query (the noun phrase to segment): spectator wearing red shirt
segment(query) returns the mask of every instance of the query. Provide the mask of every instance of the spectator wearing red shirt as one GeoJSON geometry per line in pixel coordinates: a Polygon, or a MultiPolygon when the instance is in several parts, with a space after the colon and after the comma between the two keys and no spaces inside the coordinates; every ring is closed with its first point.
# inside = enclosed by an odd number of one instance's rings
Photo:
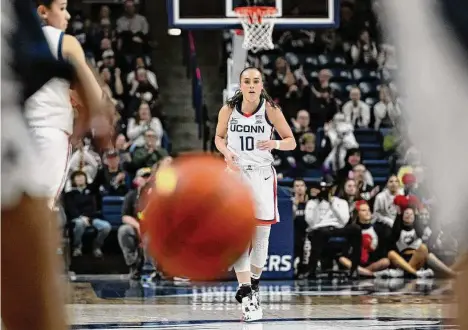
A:
{"type": "MultiPolygon", "coordinates": [[[[390,260],[386,257],[386,253],[379,253],[378,245],[381,244],[382,237],[379,237],[372,224],[372,213],[369,204],[363,200],[355,202],[355,208],[354,215],[356,223],[361,229],[362,238],[360,263],[358,269],[359,275],[372,277],[380,275],[379,271],[386,269],[390,266],[390,260]]],[[[349,269],[351,268],[351,260],[344,256],[339,259],[340,263],[349,269]]]]}

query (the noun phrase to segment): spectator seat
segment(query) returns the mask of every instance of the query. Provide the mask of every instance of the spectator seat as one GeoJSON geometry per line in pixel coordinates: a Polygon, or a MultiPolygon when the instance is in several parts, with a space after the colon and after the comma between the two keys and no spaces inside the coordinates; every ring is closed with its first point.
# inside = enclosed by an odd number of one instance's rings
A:
{"type": "Polygon", "coordinates": [[[359,145],[362,155],[362,159],[365,160],[370,160],[381,159],[382,157],[382,149],[381,144],[375,143],[363,143],[359,145]]]}
{"type": "Polygon", "coordinates": [[[368,97],[377,97],[378,95],[379,90],[378,85],[376,82],[360,82],[358,86],[364,99],[368,97]]]}
{"type": "Polygon", "coordinates": [[[305,56],[303,64],[304,70],[311,69],[316,69],[319,65],[318,57],[310,55],[312,56],[305,56]]]}
{"type": "Polygon", "coordinates": [[[318,71],[314,70],[312,70],[312,71],[307,68],[304,69],[304,74],[308,81],[312,84],[317,81],[318,81],[318,71]]]}
{"type": "Polygon", "coordinates": [[[298,69],[301,65],[301,61],[300,57],[296,54],[291,52],[287,52],[284,57],[290,66],[291,71],[293,72],[298,69]]]}
{"type": "Polygon", "coordinates": [[[277,193],[277,197],[278,199],[283,198],[290,198],[292,197],[291,190],[283,186],[278,186],[277,193]]]}
{"type": "Polygon", "coordinates": [[[375,82],[379,80],[379,74],[375,71],[367,69],[361,69],[357,68],[353,70],[353,76],[355,81],[360,82],[375,82]]]}
{"type": "MultiPolygon", "coordinates": [[[[295,179],[288,177],[281,179],[278,180],[278,185],[283,186],[292,187],[294,180],[295,179]]],[[[321,178],[304,178],[306,185],[309,185],[313,183],[319,183],[321,180],[321,178]]]]}
{"type": "Polygon", "coordinates": [[[318,56],[318,64],[322,67],[342,67],[346,66],[346,62],[345,58],[341,55],[327,54],[323,54],[318,56]]]}
{"type": "Polygon", "coordinates": [[[381,134],[383,137],[392,133],[392,129],[390,128],[380,128],[379,130],[381,134]]]}
{"type": "Polygon", "coordinates": [[[366,97],[364,101],[368,106],[369,104],[369,107],[373,108],[374,106],[378,101],[378,99],[374,97],[366,97]]]}
{"type": "Polygon", "coordinates": [[[352,76],[351,72],[345,69],[335,68],[337,69],[330,69],[332,76],[330,80],[332,81],[330,82],[352,82],[353,77],[352,76]]]}
{"type": "Polygon", "coordinates": [[[275,62],[277,57],[277,55],[273,54],[263,54],[260,58],[261,63],[264,68],[273,70],[275,66],[275,62]]]}
{"type": "Polygon", "coordinates": [[[349,92],[352,88],[354,85],[353,83],[349,82],[339,82],[341,83],[335,82],[331,82],[330,85],[331,88],[341,96],[347,98],[349,94],[349,92]]]}
{"type": "Polygon", "coordinates": [[[122,223],[122,209],[124,197],[116,196],[104,196],[102,202],[102,212],[103,218],[109,222],[113,228],[118,228],[122,223]]]}
{"type": "Polygon", "coordinates": [[[316,179],[320,179],[323,175],[322,170],[318,169],[309,169],[305,171],[304,176],[306,178],[316,179]]]}
{"type": "Polygon", "coordinates": [[[355,129],[354,134],[358,143],[360,144],[367,143],[378,143],[380,144],[382,139],[380,134],[377,130],[376,132],[374,129],[358,128],[360,129],[355,129]]]}
{"type": "Polygon", "coordinates": [[[389,164],[387,160],[364,160],[363,163],[366,167],[371,173],[374,178],[379,177],[383,177],[387,178],[390,174],[390,168],[389,164]]]}
{"type": "Polygon", "coordinates": [[[378,186],[385,187],[387,179],[387,177],[381,177],[378,176],[374,177],[374,186],[378,186]]]}

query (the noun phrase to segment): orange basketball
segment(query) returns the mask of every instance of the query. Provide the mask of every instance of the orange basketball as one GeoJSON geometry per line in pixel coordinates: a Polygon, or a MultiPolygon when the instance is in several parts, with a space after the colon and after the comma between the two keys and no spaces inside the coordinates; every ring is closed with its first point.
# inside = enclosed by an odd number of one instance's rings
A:
{"type": "Polygon", "coordinates": [[[226,165],[221,159],[207,155],[180,156],[171,166],[160,169],[155,176],[155,187],[150,194],[143,216],[144,227],[149,238],[149,248],[159,267],[168,275],[200,280],[215,279],[228,269],[241,255],[249,245],[256,226],[253,201],[250,191],[237,177],[226,172],[226,165]]]}

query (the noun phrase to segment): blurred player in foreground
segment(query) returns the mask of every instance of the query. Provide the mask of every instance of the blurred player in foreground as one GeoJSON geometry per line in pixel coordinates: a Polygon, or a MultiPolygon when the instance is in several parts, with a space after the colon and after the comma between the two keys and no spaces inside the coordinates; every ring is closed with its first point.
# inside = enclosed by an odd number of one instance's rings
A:
{"type": "MultiPolygon", "coordinates": [[[[74,80],[75,72],[79,81],[87,74],[75,70],[65,62],[57,60],[50,51],[48,43],[41,30],[39,22],[28,0],[2,2],[1,22],[2,26],[1,79],[2,98],[1,139],[2,147],[1,168],[2,182],[1,281],[2,290],[1,301],[1,316],[3,325],[9,330],[62,330],[67,329],[63,287],[59,275],[60,269],[59,258],[56,254],[57,242],[56,232],[47,229],[47,224],[57,221],[47,205],[50,197],[48,187],[43,185],[41,178],[45,173],[39,172],[37,166],[42,160],[36,150],[36,141],[32,139],[23,111],[22,105],[26,99],[38,91],[45,84],[54,77],[70,81],[74,80]]],[[[100,97],[92,97],[95,91],[87,90],[85,95],[90,111],[102,111],[106,102],[100,97]]]]}
{"type": "Polygon", "coordinates": [[[376,10],[385,19],[387,38],[394,40],[399,51],[399,67],[402,72],[399,89],[406,95],[404,112],[410,140],[421,151],[424,163],[428,166],[427,182],[437,198],[436,219],[445,227],[452,227],[459,236],[460,247],[465,254],[455,268],[459,273],[455,294],[458,298],[458,316],[461,330],[468,330],[468,258],[466,245],[468,233],[467,211],[468,185],[467,167],[468,157],[466,130],[468,123],[468,112],[466,108],[468,101],[468,33],[468,21],[465,16],[468,11],[468,2],[464,0],[414,0],[410,1],[396,0],[376,2],[376,10]]]}
{"type": "MultiPolygon", "coordinates": [[[[52,78],[26,101],[25,114],[38,150],[41,161],[37,165],[49,198],[49,206],[53,207],[63,187],[66,178],[70,149],[70,137],[73,133],[74,113],[70,98],[70,90],[71,84],[69,80],[57,78],[52,78]]],[[[43,24],[42,29],[54,57],[61,61],[66,61],[72,64],[77,75],[72,87],[76,90],[75,98],[90,100],[90,104],[101,102],[106,98],[93,72],[86,62],[85,55],[80,43],[75,37],[64,33],[67,27],[70,16],[67,10],[67,0],[35,0],[38,15],[43,24]]],[[[81,122],[96,114],[85,113],[90,110],[86,107],[79,107],[78,119],[81,125],[78,129],[82,130],[88,123],[81,122]]],[[[107,107],[113,107],[109,99],[107,107]]],[[[84,132],[75,132],[79,135],[84,132]]]]}
{"type": "Polygon", "coordinates": [[[272,165],[273,159],[271,149],[284,150],[293,150],[297,146],[292,131],[281,111],[264,89],[262,77],[260,71],[255,68],[245,68],[240,75],[240,89],[220,110],[217,124],[215,142],[217,148],[224,156],[230,170],[240,173],[241,177],[252,189],[256,206],[256,217],[259,223],[252,241],[252,251],[247,250],[234,265],[235,272],[240,286],[236,294],[237,301],[242,303],[243,317],[245,321],[250,321],[263,318],[259,298],[259,280],[268,255],[269,238],[271,225],[279,221],[279,216],[277,208],[277,175],[272,165]],[[274,130],[278,132],[283,140],[271,140],[274,130]]]}

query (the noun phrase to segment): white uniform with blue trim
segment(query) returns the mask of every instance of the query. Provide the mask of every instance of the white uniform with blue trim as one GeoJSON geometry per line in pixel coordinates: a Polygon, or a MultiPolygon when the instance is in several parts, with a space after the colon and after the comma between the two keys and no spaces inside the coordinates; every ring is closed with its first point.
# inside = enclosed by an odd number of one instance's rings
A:
{"type": "Polygon", "coordinates": [[[12,32],[17,28],[16,23],[18,22],[12,1],[2,2],[0,24],[1,22],[1,89],[2,93],[1,102],[1,171],[1,202],[2,210],[15,207],[20,201],[24,193],[34,197],[44,197],[44,191],[38,182],[36,182],[38,176],[33,165],[38,158],[33,147],[34,143],[29,134],[27,124],[24,119],[20,103],[20,92],[23,87],[12,67],[15,55],[13,47],[12,32]]]}
{"type": "MultiPolygon", "coordinates": [[[[43,184],[47,190],[47,196],[52,200],[56,198],[62,190],[68,168],[68,163],[70,150],[69,137],[72,133],[74,115],[70,100],[70,81],[63,79],[53,78],[27,100],[25,106],[25,116],[29,125],[39,153],[40,160],[35,164],[38,172],[43,180],[43,184]]],[[[59,60],[63,59],[62,54],[62,45],[64,32],[51,26],[45,26],[42,28],[53,55],[59,60]]]]}
{"type": "Polygon", "coordinates": [[[241,178],[251,187],[256,207],[256,218],[263,223],[274,223],[279,221],[279,216],[277,206],[277,180],[276,173],[272,165],[274,159],[270,151],[266,150],[259,150],[256,146],[258,141],[270,140],[272,138],[274,129],[267,116],[266,109],[266,101],[262,98],[258,107],[254,113],[247,115],[242,112],[240,103],[233,109],[228,122],[227,147],[230,151],[237,155],[238,165],[241,171],[241,178]]]}

